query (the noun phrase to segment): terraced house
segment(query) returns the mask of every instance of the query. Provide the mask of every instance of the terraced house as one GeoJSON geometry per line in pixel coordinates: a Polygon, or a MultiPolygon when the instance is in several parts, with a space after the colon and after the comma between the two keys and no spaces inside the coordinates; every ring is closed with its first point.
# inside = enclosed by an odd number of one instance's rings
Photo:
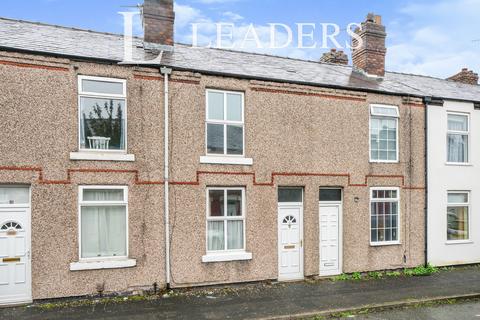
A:
{"type": "Polygon", "coordinates": [[[319,62],[173,44],[174,13],[172,0],[146,0],[143,8],[145,37],[134,39],[134,58],[148,59],[161,53],[161,63],[123,65],[124,36],[0,18],[0,184],[0,304],[14,304],[38,299],[86,295],[101,292],[124,292],[168,286],[179,287],[266,280],[294,280],[312,276],[328,276],[348,272],[381,270],[416,266],[425,263],[425,186],[425,105],[442,99],[474,101],[478,87],[424,76],[385,72],[386,32],[379,16],[369,15],[358,32],[365,44],[353,52],[353,67],[344,53],[332,50],[319,62]]]}

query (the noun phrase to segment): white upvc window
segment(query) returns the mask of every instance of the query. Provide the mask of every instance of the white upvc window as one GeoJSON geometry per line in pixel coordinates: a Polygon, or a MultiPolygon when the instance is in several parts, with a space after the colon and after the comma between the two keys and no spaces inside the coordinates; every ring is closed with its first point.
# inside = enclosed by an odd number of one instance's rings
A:
{"type": "Polygon", "coordinates": [[[113,259],[126,259],[128,256],[128,187],[124,186],[79,186],[79,253],[80,261],[97,261],[113,259]]]}
{"type": "Polygon", "coordinates": [[[470,237],[470,192],[466,191],[448,191],[447,220],[447,241],[452,243],[459,242],[464,242],[469,241],[470,237]]]}
{"type": "Polygon", "coordinates": [[[400,189],[396,187],[378,187],[370,189],[370,228],[371,232],[370,241],[372,245],[380,245],[399,244],[400,228],[400,189]]]}
{"type": "Polygon", "coordinates": [[[399,111],[397,106],[377,105],[370,105],[370,162],[398,162],[399,158],[398,127],[399,111]]]}
{"type": "Polygon", "coordinates": [[[127,112],[126,89],[126,80],[100,77],[82,76],[78,76],[79,128],[79,151],[114,152],[126,152],[127,148],[127,112]]]}
{"type": "Polygon", "coordinates": [[[467,164],[469,161],[469,115],[460,113],[453,113],[449,112],[447,115],[448,119],[447,130],[447,163],[456,164],[467,164]]]}
{"type": "Polygon", "coordinates": [[[206,156],[215,156],[244,157],[244,93],[238,92],[215,90],[210,89],[206,91],[206,156]]]}
{"type": "Polygon", "coordinates": [[[226,252],[245,251],[245,188],[207,188],[207,253],[219,253],[226,252]]]}

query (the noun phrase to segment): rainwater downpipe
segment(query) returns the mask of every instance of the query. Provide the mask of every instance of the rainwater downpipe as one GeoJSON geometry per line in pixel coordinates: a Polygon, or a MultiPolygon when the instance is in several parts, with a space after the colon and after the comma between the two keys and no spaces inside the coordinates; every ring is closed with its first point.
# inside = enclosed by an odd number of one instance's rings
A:
{"type": "Polygon", "coordinates": [[[170,234],[169,211],[169,76],[172,72],[172,68],[162,67],[161,66],[160,71],[164,78],[164,212],[165,234],[165,267],[166,285],[168,289],[170,286],[170,280],[171,276],[170,271],[170,234]]]}

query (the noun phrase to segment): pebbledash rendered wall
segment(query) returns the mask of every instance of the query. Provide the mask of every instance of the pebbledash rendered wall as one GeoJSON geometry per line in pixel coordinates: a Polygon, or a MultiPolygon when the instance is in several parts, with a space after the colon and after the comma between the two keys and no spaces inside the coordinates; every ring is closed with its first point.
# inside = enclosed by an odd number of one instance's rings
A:
{"type": "Polygon", "coordinates": [[[32,246],[32,287],[34,299],[97,294],[97,284],[104,284],[106,292],[152,288],[154,281],[162,286],[165,282],[163,202],[163,99],[162,83],[142,80],[149,72],[113,65],[74,62],[67,60],[0,52],[0,112],[1,116],[0,135],[0,184],[31,184],[32,246]],[[70,271],[70,263],[78,261],[78,185],[128,185],[128,209],[129,254],[137,263],[135,268],[86,271],[70,271]],[[101,76],[127,79],[128,152],[135,155],[136,162],[71,161],[68,154],[78,150],[78,114],[77,75],[101,76]]]}
{"type": "Polygon", "coordinates": [[[277,261],[277,187],[282,186],[304,187],[304,256],[305,276],[319,275],[318,191],[321,186],[344,187],[343,234],[343,272],[389,269],[416,266],[424,263],[424,110],[424,105],[418,100],[392,96],[273,83],[191,74],[197,82],[189,85],[173,84],[170,92],[171,106],[172,167],[171,178],[176,182],[171,188],[172,250],[172,285],[178,286],[272,279],[278,278],[277,261]],[[246,186],[246,251],[253,253],[252,261],[202,263],[202,256],[206,254],[206,186],[246,186]],[[200,164],[200,157],[205,155],[205,95],[208,88],[245,92],[245,156],[253,159],[253,166],[212,165],[200,164]],[[400,245],[370,247],[369,189],[376,186],[394,186],[401,188],[401,210],[400,245]],[[400,163],[395,164],[369,164],[369,106],[372,102],[399,106],[400,111],[399,132],[400,163]]]}
{"type": "MultiPolygon", "coordinates": [[[[173,71],[170,93],[170,155],[171,283],[172,287],[277,279],[277,186],[304,187],[304,256],[305,276],[319,275],[318,191],[320,187],[332,186],[344,188],[343,225],[343,272],[402,268],[422,264],[424,259],[424,107],[420,100],[403,97],[209,76],[191,72],[173,71]],[[246,250],[254,255],[251,261],[203,263],[201,258],[206,252],[206,228],[205,189],[209,186],[246,186],[246,250]],[[253,159],[253,166],[217,165],[200,164],[200,157],[205,155],[205,92],[207,88],[245,91],[245,155],[253,159]],[[400,245],[370,247],[369,188],[395,186],[401,189],[400,219],[400,245]],[[399,132],[400,162],[391,164],[369,164],[369,103],[397,105],[400,111],[399,132]]],[[[0,153],[0,183],[23,183],[32,185],[32,283],[34,299],[95,294],[97,284],[104,283],[106,292],[150,288],[156,281],[160,286],[165,285],[163,187],[163,81],[157,69],[117,66],[0,52],[0,103],[2,114],[0,153]],[[137,267],[125,269],[70,271],[69,264],[78,260],[78,185],[129,185],[129,256],[137,261],[137,267]],[[77,75],[101,76],[127,79],[128,153],[135,154],[136,162],[70,161],[69,153],[78,149],[78,124],[77,75]]]]}

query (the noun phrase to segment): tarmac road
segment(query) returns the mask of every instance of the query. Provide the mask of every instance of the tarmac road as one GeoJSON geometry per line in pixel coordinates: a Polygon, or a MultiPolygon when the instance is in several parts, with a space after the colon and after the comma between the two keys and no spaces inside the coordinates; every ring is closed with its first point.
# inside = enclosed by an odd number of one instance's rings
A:
{"type": "Polygon", "coordinates": [[[371,320],[447,320],[464,320],[476,319],[480,320],[480,301],[475,301],[473,302],[462,302],[454,304],[439,305],[428,307],[410,308],[395,310],[384,311],[382,312],[343,318],[340,319],[371,320]]]}

